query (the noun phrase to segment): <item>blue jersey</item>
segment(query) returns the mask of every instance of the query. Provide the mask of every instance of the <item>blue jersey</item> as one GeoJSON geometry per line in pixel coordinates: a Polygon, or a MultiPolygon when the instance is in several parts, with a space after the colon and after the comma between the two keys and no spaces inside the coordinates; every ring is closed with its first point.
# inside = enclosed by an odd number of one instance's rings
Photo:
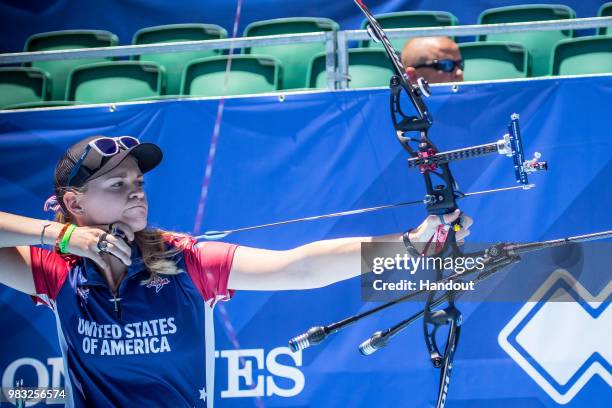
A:
{"type": "Polygon", "coordinates": [[[35,302],[49,306],[56,317],[58,337],[64,360],[64,375],[68,407],[205,407],[207,399],[204,333],[204,308],[231,297],[227,284],[236,245],[220,243],[206,243],[198,247],[192,238],[167,236],[167,245],[178,246],[183,250],[173,258],[181,272],[175,275],[159,274],[150,283],[142,284],[151,275],[141,261],[140,253],[136,245],[132,245],[132,261],[115,297],[91,260],[74,256],[61,256],[43,249],[31,247],[32,269],[36,291],[35,302]]]}

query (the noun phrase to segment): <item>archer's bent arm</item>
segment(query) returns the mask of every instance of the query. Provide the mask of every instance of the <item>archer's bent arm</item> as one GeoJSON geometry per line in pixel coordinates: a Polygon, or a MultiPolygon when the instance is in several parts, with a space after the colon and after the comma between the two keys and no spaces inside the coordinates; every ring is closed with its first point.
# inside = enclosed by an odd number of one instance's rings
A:
{"type": "MultiPolygon", "coordinates": [[[[60,223],[26,217],[0,211],[0,283],[32,296],[35,292],[30,246],[43,244],[53,246],[61,232],[64,225],[60,223]],[[43,228],[44,223],[49,225],[43,228]]],[[[97,249],[99,238],[106,231],[94,226],[83,226],[75,228],[68,244],[68,252],[75,255],[92,259],[103,270],[110,268],[97,249]]],[[[112,235],[108,235],[107,241],[113,245],[109,248],[109,252],[119,258],[127,265],[130,261],[130,249],[124,241],[112,235]]],[[[130,240],[134,233],[130,232],[130,240]]]]}
{"type": "Polygon", "coordinates": [[[361,271],[361,244],[371,242],[402,242],[402,234],[391,234],[377,237],[351,237],[317,241],[285,251],[268,250],[249,247],[239,246],[235,252],[228,284],[228,288],[242,290],[286,290],[318,288],[359,275],[361,271]]]}
{"type": "MultiPolygon", "coordinates": [[[[0,211],[0,283],[27,294],[35,294],[34,282],[31,268],[30,251],[29,245],[41,244],[42,220],[12,214],[0,211]]],[[[45,244],[53,245],[63,225],[55,222],[50,222],[42,238],[45,244]]]]}

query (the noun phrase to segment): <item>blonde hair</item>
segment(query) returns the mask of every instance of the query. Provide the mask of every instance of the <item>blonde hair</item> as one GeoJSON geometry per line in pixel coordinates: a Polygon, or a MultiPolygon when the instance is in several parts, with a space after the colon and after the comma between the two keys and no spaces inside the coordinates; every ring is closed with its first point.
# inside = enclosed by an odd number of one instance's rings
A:
{"type": "MultiPolygon", "coordinates": [[[[156,278],[158,274],[173,275],[179,274],[180,270],[177,266],[174,257],[182,252],[182,248],[176,246],[172,246],[168,249],[165,244],[168,237],[172,236],[180,238],[189,238],[187,234],[170,231],[154,228],[146,228],[143,230],[134,233],[134,242],[138,247],[141,254],[141,259],[136,262],[142,262],[151,275],[140,284],[147,284],[156,278]]],[[[87,190],[87,183],[81,188],[74,187],[62,188],[61,197],[58,194],[58,200],[63,211],[58,211],[55,216],[55,221],[61,223],[72,222],[74,221],[67,210],[63,202],[63,196],[65,192],[70,191],[80,194],[84,194],[87,190]]]]}

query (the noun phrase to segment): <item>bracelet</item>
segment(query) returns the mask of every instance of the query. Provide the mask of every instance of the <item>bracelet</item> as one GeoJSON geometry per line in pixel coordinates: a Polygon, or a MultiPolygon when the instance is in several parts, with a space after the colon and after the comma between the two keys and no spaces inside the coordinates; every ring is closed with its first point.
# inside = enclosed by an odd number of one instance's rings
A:
{"type": "Polygon", "coordinates": [[[44,246],[44,236],[46,228],[51,225],[51,221],[45,220],[44,219],[41,223],[41,227],[40,242],[41,246],[44,246]]]}
{"type": "Polygon", "coordinates": [[[412,243],[409,238],[409,234],[411,230],[407,230],[402,236],[404,245],[405,245],[407,251],[411,257],[418,257],[423,255],[416,249],[412,243]]]}
{"type": "Polygon", "coordinates": [[[60,243],[66,231],[71,224],[67,223],[62,227],[62,228],[59,234],[56,239],[54,247],[54,252],[58,254],[61,254],[60,247],[60,243]]]}
{"type": "Polygon", "coordinates": [[[76,225],[72,224],[70,224],[63,236],[60,245],[60,249],[61,253],[65,254],[68,253],[68,244],[71,236],[73,232],[76,228],[76,225]]]}

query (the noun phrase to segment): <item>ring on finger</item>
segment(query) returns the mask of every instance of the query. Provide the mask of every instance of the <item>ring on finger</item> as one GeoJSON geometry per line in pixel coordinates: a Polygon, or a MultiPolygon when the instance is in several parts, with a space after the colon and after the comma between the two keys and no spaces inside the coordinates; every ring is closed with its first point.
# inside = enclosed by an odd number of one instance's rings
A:
{"type": "Polygon", "coordinates": [[[106,239],[106,238],[108,235],[108,233],[104,233],[100,235],[97,245],[99,252],[106,252],[108,248],[109,244],[109,243],[106,239]]]}

